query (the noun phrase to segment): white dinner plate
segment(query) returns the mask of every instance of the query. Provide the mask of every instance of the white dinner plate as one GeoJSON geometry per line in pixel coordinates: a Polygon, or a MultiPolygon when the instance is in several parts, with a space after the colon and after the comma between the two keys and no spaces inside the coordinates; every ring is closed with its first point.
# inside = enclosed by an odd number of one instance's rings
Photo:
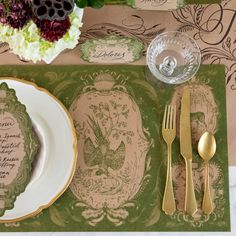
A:
{"type": "Polygon", "coordinates": [[[45,208],[49,207],[67,188],[73,176],[76,164],[77,152],[77,141],[73,122],[68,112],[61,102],[46,90],[38,87],[32,83],[12,78],[0,78],[0,82],[6,82],[10,88],[15,90],[19,101],[24,104],[31,119],[36,132],[40,140],[40,145],[41,145],[39,154],[35,157],[31,179],[24,192],[18,196],[14,204],[14,208],[10,210],[6,210],[4,215],[0,218],[0,222],[11,222],[21,220],[36,215],[45,208]]]}

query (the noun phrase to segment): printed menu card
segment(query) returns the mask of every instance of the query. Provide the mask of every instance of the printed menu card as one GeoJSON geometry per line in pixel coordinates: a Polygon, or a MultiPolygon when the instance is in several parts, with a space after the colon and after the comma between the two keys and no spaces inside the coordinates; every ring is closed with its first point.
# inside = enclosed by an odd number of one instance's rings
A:
{"type": "Polygon", "coordinates": [[[18,195],[24,191],[30,179],[31,165],[36,155],[39,148],[39,141],[33,129],[31,120],[26,111],[26,107],[18,101],[18,99],[14,90],[9,88],[6,83],[1,83],[0,86],[0,216],[4,215],[5,211],[14,207],[14,203],[18,195]]]}

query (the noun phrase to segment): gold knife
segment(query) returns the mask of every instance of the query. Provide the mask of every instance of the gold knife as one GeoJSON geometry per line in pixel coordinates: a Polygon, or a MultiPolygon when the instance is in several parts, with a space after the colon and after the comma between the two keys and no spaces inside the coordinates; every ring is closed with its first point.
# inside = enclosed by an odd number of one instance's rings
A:
{"type": "Polygon", "coordinates": [[[180,124],[180,151],[185,161],[186,169],[186,185],[185,200],[185,204],[184,208],[185,212],[192,216],[196,213],[197,209],[197,205],[195,195],[193,182],[192,167],[192,140],[191,135],[190,114],[190,91],[188,87],[185,87],[184,90],[181,102],[180,124]]]}

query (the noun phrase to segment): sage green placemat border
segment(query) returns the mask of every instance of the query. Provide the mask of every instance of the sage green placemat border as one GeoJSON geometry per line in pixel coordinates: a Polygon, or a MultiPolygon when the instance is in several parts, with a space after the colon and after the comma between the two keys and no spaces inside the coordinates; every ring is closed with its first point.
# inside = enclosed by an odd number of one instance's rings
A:
{"type": "MultiPolygon", "coordinates": [[[[226,114],[225,80],[224,82],[225,73],[224,66],[218,65],[205,65],[200,68],[198,75],[201,81],[208,80],[208,84],[212,89],[218,103],[218,108],[220,112],[220,118],[216,135],[217,145],[217,154],[212,161],[216,161],[221,167],[223,175],[221,187],[224,192],[224,197],[221,201],[224,205],[224,213],[216,220],[213,219],[206,223],[198,226],[193,227],[190,223],[171,218],[160,211],[161,210],[154,198],[155,208],[149,203],[153,201],[153,190],[155,185],[157,168],[160,164],[158,160],[158,156],[163,159],[163,155],[159,145],[164,145],[163,139],[161,142],[155,126],[161,124],[164,107],[168,102],[173,93],[174,86],[152,86],[145,81],[145,66],[125,66],[127,65],[101,66],[29,66],[0,66],[0,76],[11,76],[28,80],[34,82],[38,85],[47,89],[61,100],[68,109],[73,99],[74,93],[82,88],[82,78],[88,75],[93,75],[101,71],[106,73],[121,74],[129,78],[126,82],[132,89],[132,95],[136,100],[142,95],[145,99],[145,103],[139,106],[143,114],[148,114],[148,118],[143,120],[144,127],[149,127],[151,134],[158,145],[150,151],[149,155],[152,155],[152,165],[154,166],[152,170],[152,179],[145,192],[142,193],[139,202],[143,208],[143,212],[129,212],[130,216],[134,221],[128,221],[123,225],[116,227],[105,219],[95,227],[88,225],[81,216],[81,210],[69,211],[69,206],[76,200],[69,188],[50,208],[32,218],[12,224],[0,224],[0,231],[14,231],[12,232],[25,231],[230,231],[229,193],[228,174],[226,114]],[[144,222],[148,220],[155,220],[159,213],[160,212],[160,217],[156,223],[151,226],[144,226],[144,222]]],[[[176,139],[173,148],[173,161],[180,160],[179,152],[179,145],[176,139]]],[[[164,166],[159,174],[162,180],[165,178],[165,169],[164,166]]],[[[164,181],[161,181],[159,187],[162,197],[164,188],[164,181]]],[[[196,158],[196,149],[193,148],[195,159],[199,163],[203,162],[200,158],[196,158]]]]}

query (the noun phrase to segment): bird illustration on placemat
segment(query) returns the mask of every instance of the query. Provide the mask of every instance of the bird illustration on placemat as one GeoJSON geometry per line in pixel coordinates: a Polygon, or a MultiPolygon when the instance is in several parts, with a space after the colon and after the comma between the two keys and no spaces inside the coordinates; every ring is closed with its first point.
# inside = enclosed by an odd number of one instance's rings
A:
{"type": "Polygon", "coordinates": [[[94,132],[96,145],[94,145],[92,141],[89,137],[85,140],[84,151],[84,157],[86,165],[90,167],[97,165],[101,168],[95,173],[98,175],[104,174],[108,175],[108,170],[109,166],[112,170],[118,170],[123,166],[125,159],[125,145],[123,141],[122,140],[120,144],[116,150],[112,150],[109,146],[110,142],[109,141],[102,132],[102,131],[98,123],[93,118],[89,116],[88,119],[88,123],[93,132],[94,132]]]}

